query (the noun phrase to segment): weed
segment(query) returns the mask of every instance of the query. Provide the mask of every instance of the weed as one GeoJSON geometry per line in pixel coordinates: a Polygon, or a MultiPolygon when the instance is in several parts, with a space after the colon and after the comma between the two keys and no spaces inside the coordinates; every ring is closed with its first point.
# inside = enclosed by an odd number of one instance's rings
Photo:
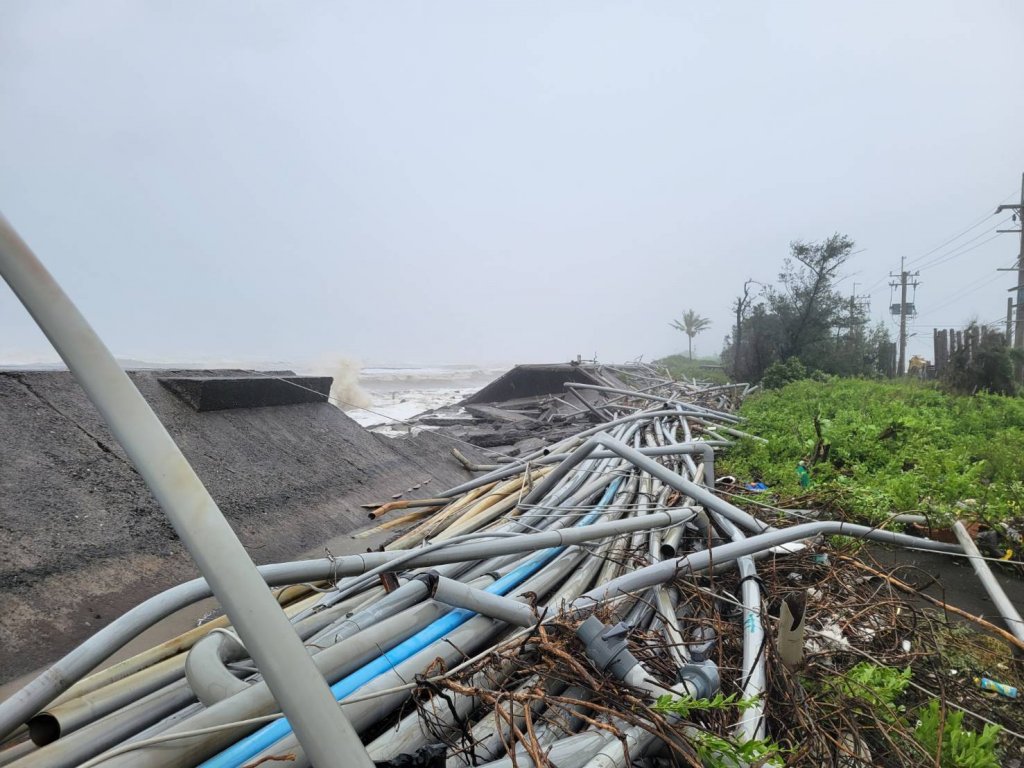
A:
{"type": "Polygon", "coordinates": [[[978,518],[994,522],[1021,513],[1024,496],[1024,399],[985,394],[962,396],[945,393],[928,384],[833,378],[826,382],[804,380],[749,398],[740,412],[748,419],[744,429],[767,439],[767,444],[749,440],[741,441],[723,457],[722,470],[743,480],[756,476],[780,494],[794,496],[869,523],[880,523],[896,512],[923,512],[933,520],[947,520],[967,509],[978,518]],[[811,488],[801,489],[796,467],[802,459],[810,464],[811,488]],[[819,443],[828,444],[828,452],[815,450],[819,443]]]}
{"type": "Polygon", "coordinates": [[[957,710],[947,710],[943,722],[940,703],[937,699],[933,699],[919,712],[919,721],[914,732],[916,739],[932,757],[940,757],[941,768],[999,768],[998,742],[999,726],[986,724],[980,734],[963,727],[964,712],[957,710]],[[939,733],[941,729],[942,734],[940,755],[939,733]]]}

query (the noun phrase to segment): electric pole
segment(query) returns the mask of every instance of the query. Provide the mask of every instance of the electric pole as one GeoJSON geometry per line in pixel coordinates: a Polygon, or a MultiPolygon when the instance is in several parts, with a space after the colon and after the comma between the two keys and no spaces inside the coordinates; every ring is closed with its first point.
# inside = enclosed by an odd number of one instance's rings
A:
{"type": "Polygon", "coordinates": [[[897,372],[900,377],[906,373],[906,354],[907,332],[906,325],[907,315],[916,314],[916,308],[907,302],[907,292],[908,284],[916,288],[920,284],[916,281],[910,283],[909,278],[919,276],[919,271],[908,273],[905,268],[905,258],[901,256],[901,266],[899,275],[890,273],[890,277],[899,278],[899,282],[891,282],[890,287],[901,287],[901,300],[899,305],[890,305],[891,314],[899,314],[900,320],[899,343],[899,354],[897,372]]]}
{"type": "Polygon", "coordinates": [[[1011,230],[997,230],[997,232],[1012,232],[1020,234],[1020,246],[1018,258],[1016,265],[1017,273],[1017,284],[1015,289],[1016,295],[1016,322],[1013,339],[1013,347],[1018,348],[1024,348],[1024,226],[1021,222],[1021,217],[1024,212],[1024,174],[1022,174],[1021,199],[1019,204],[1001,205],[995,210],[997,214],[1005,210],[1009,209],[1014,211],[1013,219],[1021,225],[1019,229],[1011,230]]]}
{"type": "Polygon", "coordinates": [[[865,311],[870,299],[870,294],[862,295],[857,295],[856,291],[858,283],[854,282],[849,302],[850,333],[851,337],[856,336],[856,328],[861,325],[857,313],[858,308],[865,311]]]}

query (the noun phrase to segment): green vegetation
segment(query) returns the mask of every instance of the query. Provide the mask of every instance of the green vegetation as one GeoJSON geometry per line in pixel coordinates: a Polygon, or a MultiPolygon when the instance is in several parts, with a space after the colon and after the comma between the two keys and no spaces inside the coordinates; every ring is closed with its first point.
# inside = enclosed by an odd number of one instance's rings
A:
{"type": "MultiPolygon", "coordinates": [[[[725,738],[707,731],[701,730],[691,734],[690,740],[701,760],[707,765],[765,765],[773,758],[782,756],[788,751],[769,738],[743,741],[725,738]]],[[[720,692],[710,699],[677,698],[671,695],[661,696],[654,705],[655,711],[673,714],[682,719],[688,719],[693,713],[732,710],[743,712],[759,703],[757,698],[742,698],[737,694],[725,695],[720,692]]]]}
{"type": "Polygon", "coordinates": [[[664,366],[675,379],[693,379],[720,384],[728,383],[728,377],[718,358],[700,358],[693,360],[682,354],[669,356],[655,361],[655,365],[664,366]]]}
{"type": "Polygon", "coordinates": [[[861,661],[846,673],[826,681],[818,695],[832,701],[834,706],[856,715],[860,723],[870,729],[872,723],[883,723],[885,728],[908,729],[928,757],[927,764],[950,768],[994,768],[999,765],[998,742],[999,726],[985,725],[980,734],[963,727],[964,712],[950,708],[943,712],[939,699],[930,699],[916,713],[917,721],[904,716],[907,707],[898,704],[910,682],[912,672],[909,667],[902,670],[861,661]]]}
{"type": "Polygon", "coordinates": [[[751,278],[743,283],[743,292],[734,302],[735,321],[722,353],[735,381],[759,382],[772,365],[791,360],[811,371],[840,375],[891,375],[893,349],[885,326],[869,327],[869,312],[862,301],[839,290],[840,275],[848,270],[855,247],[853,239],[838,233],[820,242],[793,241],[774,286],[751,278]],[[761,286],[759,292],[753,294],[751,285],[761,286]]]}
{"type": "Polygon", "coordinates": [[[762,480],[779,496],[804,496],[804,503],[817,504],[850,518],[878,522],[898,512],[920,512],[941,520],[956,514],[991,521],[1020,514],[1024,497],[1024,400],[988,394],[969,396],[949,394],[924,383],[831,378],[826,381],[801,380],[750,398],[740,411],[747,419],[744,429],[770,442],[743,441],[725,454],[721,472],[735,475],[742,482],[762,480]],[[800,488],[796,468],[801,459],[808,463],[812,483],[807,491],[800,488]]]}
{"type": "Polygon", "coordinates": [[[896,701],[903,693],[910,681],[913,671],[908,667],[903,670],[877,665],[867,662],[860,662],[843,675],[828,681],[823,692],[827,696],[834,696],[854,702],[851,708],[855,714],[862,715],[869,712],[886,722],[894,722],[905,708],[896,706],[896,701]]]}
{"type": "Polygon", "coordinates": [[[759,701],[755,698],[744,699],[735,693],[727,696],[719,692],[712,698],[699,699],[675,697],[670,694],[662,695],[656,702],[654,707],[655,711],[670,713],[674,714],[681,718],[687,718],[694,712],[715,710],[734,709],[742,712],[755,706],[759,701]]]}
{"type": "Polygon", "coordinates": [[[788,751],[769,738],[744,740],[728,739],[706,731],[699,731],[691,737],[691,742],[695,748],[700,759],[705,765],[718,766],[764,766],[773,763],[774,759],[784,757],[788,751]]]}
{"type": "Polygon", "coordinates": [[[941,756],[940,765],[944,768],[997,768],[1001,765],[998,753],[998,735],[1001,730],[999,726],[986,724],[980,734],[963,727],[964,712],[957,710],[949,709],[943,714],[938,700],[933,699],[919,713],[919,722],[914,732],[916,738],[931,757],[941,756]],[[939,740],[940,731],[941,735],[941,746],[939,740]]]}

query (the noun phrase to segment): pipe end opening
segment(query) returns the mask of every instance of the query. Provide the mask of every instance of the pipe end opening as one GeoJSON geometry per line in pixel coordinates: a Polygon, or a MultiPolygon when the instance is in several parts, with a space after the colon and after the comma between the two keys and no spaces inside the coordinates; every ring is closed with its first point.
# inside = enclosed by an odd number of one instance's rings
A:
{"type": "Polygon", "coordinates": [[[29,731],[29,735],[34,744],[41,747],[57,741],[61,734],[60,724],[57,718],[48,713],[43,712],[30,719],[27,724],[29,731]]]}

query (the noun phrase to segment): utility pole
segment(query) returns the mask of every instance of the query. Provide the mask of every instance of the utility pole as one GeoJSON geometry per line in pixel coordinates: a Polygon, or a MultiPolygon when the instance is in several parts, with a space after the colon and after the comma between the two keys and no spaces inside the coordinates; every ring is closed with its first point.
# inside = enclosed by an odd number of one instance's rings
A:
{"type": "Polygon", "coordinates": [[[1006,332],[1005,330],[1006,344],[1009,345],[1012,343],[1012,337],[1014,301],[1013,297],[1008,297],[1007,301],[1006,324],[1006,332]]]}
{"type": "Polygon", "coordinates": [[[1024,348],[1024,226],[1021,222],[1022,213],[1024,213],[1024,174],[1022,174],[1021,199],[1019,204],[1001,205],[995,210],[997,214],[1007,209],[1015,211],[1013,219],[1021,225],[1019,229],[1011,230],[997,230],[997,232],[1012,232],[1020,234],[1020,246],[1018,258],[1016,265],[1017,272],[1016,299],[1016,326],[1014,330],[1013,344],[1014,348],[1024,348]]]}
{"type": "Polygon", "coordinates": [[[856,291],[858,283],[854,281],[850,298],[849,311],[850,337],[854,337],[858,322],[857,311],[858,307],[863,310],[867,305],[870,300],[870,294],[862,295],[857,295],[856,291]]]}
{"type": "Polygon", "coordinates": [[[905,257],[901,257],[901,266],[899,275],[890,273],[890,277],[899,277],[899,282],[890,283],[891,287],[901,287],[901,301],[896,312],[897,305],[890,305],[890,314],[899,314],[900,320],[899,343],[899,353],[897,373],[900,377],[906,373],[906,351],[907,335],[906,322],[908,314],[916,314],[916,308],[907,304],[907,292],[908,284],[915,288],[920,284],[916,281],[909,283],[909,278],[919,276],[919,271],[908,273],[905,268],[905,257]]]}

